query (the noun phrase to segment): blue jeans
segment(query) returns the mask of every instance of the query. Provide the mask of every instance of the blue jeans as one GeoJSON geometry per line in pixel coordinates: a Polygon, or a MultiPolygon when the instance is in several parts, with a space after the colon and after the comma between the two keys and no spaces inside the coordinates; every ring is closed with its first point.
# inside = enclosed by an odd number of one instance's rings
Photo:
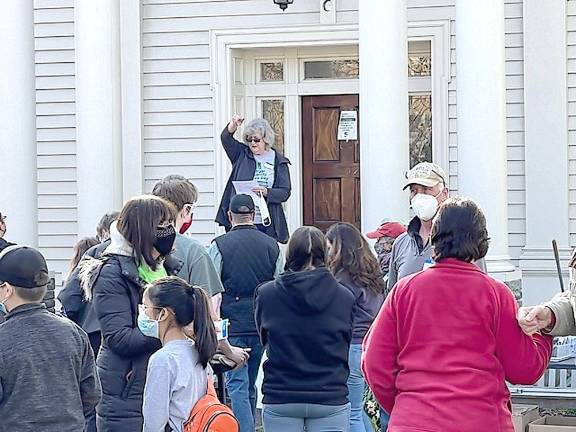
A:
{"type": "Polygon", "coordinates": [[[351,344],[349,350],[349,364],[350,374],[347,382],[351,407],[350,422],[350,432],[372,432],[372,427],[369,420],[364,412],[363,405],[363,396],[366,386],[366,384],[361,369],[361,364],[362,344],[351,344]]]}
{"type": "Polygon", "coordinates": [[[380,414],[380,419],[381,431],[379,432],[387,432],[387,429],[390,417],[383,409],[381,409],[380,414]]]}
{"type": "Polygon", "coordinates": [[[349,432],[350,404],[338,406],[332,406],[315,404],[297,403],[291,403],[289,404],[269,404],[264,406],[263,417],[264,432],[349,432]]]}
{"type": "Polygon", "coordinates": [[[226,373],[226,386],[231,402],[233,411],[240,425],[240,432],[255,432],[256,404],[257,395],[255,385],[260,364],[263,353],[263,349],[258,336],[230,336],[229,343],[234,346],[245,348],[251,348],[250,355],[247,365],[238,370],[232,371],[226,373]]]}

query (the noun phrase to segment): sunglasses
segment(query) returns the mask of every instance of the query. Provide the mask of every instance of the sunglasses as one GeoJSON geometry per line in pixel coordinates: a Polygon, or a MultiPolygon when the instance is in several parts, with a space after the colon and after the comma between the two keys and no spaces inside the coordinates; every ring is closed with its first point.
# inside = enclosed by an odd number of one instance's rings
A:
{"type": "Polygon", "coordinates": [[[253,143],[251,142],[258,143],[262,141],[263,140],[259,138],[249,137],[246,139],[247,143],[253,143]]]}

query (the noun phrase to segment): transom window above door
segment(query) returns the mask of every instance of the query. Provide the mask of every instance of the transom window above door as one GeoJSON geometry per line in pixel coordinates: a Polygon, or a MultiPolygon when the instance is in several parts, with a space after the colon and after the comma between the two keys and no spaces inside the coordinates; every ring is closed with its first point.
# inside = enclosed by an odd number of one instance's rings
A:
{"type": "MultiPolygon", "coordinates": [[[[287,126],[287,118],[295,118],[299,101],[299,95],[352,94],[359,94],[359,76],[360,66],[357,46],[348,46],[266,49],[238,51],[234,65],[234,112],[241,112],[249,118],[262,117],[269,121],[276,135],[275,146],[278,150],[289,155],[297,154],[300,140],[298,134],[291,133],[292,129],[287,126]]],[[[420,162],[432,160],[435,154],[433,147],[433,110],[434,105],[432,95],[433,70],[432,47],[431,40],[425,37],[408,41],[407,73],[409,82],[409,143],[410,167],[420,162]]]]}

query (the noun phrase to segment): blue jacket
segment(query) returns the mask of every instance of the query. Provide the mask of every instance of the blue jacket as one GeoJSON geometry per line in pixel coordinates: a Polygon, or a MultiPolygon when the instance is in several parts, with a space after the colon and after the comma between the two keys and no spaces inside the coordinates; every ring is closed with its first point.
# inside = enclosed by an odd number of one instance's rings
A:
{"type": "MultiPolygon", "coordinates": [[[[215,221],[220,225],[225,227],[228,231],[231,227],[227,214],[230,201],[236,193],[232,181],[246,181],[253,180],[256,168],[256,162],[252,152],[246,145],[236,140],[226,127],[221,134],[221,140],[225,151],[233,166],[232,171],[224,192],[215,221]]],[[[287,243],[289,236],[287,224],[282,204],[287,201],[291,194],[291,183],[288,165],[290,160],[275,150],[276,157],[273,187],[268,189],[268,195],[266,199],[272,223],[267,233],[281,243],[287,243]]]]}

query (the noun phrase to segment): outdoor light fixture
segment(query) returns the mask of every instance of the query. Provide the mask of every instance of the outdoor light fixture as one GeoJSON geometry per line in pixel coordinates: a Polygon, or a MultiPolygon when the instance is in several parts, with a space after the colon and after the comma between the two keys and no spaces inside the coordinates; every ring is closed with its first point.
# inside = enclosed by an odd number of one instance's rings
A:
{"type": "Polygon", "coordinates": [[[288,5],[292,4],[294,0],[274,0],[274,4],[277,4],[284,12],[288,6],[288,5]]]}

